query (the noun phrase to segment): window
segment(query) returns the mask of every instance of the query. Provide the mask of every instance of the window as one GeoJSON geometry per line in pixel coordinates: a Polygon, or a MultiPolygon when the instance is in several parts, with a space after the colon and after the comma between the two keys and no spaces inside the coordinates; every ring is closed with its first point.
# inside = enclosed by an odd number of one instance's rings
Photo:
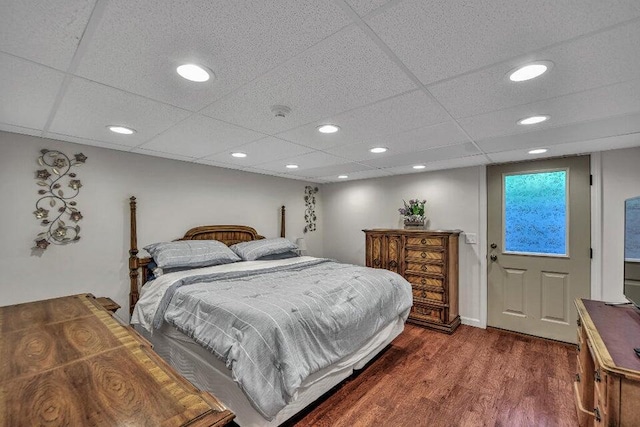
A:
{"type": "Polygon", "coordinates": [[[567,190],[568,170],[562,170],[503,175],[503,216],[504,220],[503,239],[505,252],[534,255],[557,256],[567,256],[568,252],[567,243],[568,217],[567,190]]]}

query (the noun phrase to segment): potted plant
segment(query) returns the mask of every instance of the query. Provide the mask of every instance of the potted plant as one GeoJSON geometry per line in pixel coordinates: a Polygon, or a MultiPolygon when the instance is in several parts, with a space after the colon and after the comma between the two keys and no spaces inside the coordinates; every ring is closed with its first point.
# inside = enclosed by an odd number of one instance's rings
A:
{"type": "Polygon", "coordinates": [[[404,206],[398,209],[399,213],[404,216],[404,224],[405,228],[423,228],[425,221],[425,208],[426,200],[412,199],[407,203],[404,199],[403,202],[404,206]]]}

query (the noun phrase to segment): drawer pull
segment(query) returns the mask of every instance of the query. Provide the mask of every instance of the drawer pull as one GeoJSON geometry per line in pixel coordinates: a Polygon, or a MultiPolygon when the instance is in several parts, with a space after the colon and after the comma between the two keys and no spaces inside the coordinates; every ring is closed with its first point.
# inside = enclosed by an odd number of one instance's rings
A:
{"type": "Polygon", "coordinates": [[[395,260],[391,260],[389,263],[389,267],[392,268],[396,268],[398,264],[397,263],[395,260]]]}
{"type": "Polygon", "coordinates": [[[376,266],[379,266],[380,264],[380,260],[378,259],[374,259],[373,263],[375,267],[376,266]]]}
{"type": "Polygon", "coordinates": [[[595,412],[588,411],[583,407],[577,382],[574,382],[574,389],[576,405],[579,411],[584,413],[590,416],[595,416],[595,412]]]}
{"type": "Polygon", "coordinates": [[[426,298],[426,291],[424,290],[422,290],[421,294],[422,298],[426,298]]]}
{"type": "Polygon", "coordinates": [[[424,264],[422,265],[421,266],[421,270],[423,271],[427,271],[428,269],[426,265],[424,264]]]}
{"type": "Polygon", "coordinates": [[[576,323],[577,321],[577,326],[580,327],[582,326],[581,318],[579,317],[578,316],[576,323]]]}
{"type": "Polygon", "coordinates": [[[579,373],[576,373],[575,377],[575,381],[578,382],[582,381],[581,380],[580,375],[579,373]]]}
{"type": "Polygon", "coordinates": [[[599,370],[595,370],[594,373],[594,381],[597,382],[601,382],[601,377],[600,372],[599,370]]]}
{"type": "Polygon", "coordinates": [[[424,285],[426,285],[427,282],[426,279],[422,278],[421,280],[421,284],[424,285]]]}
{"type": "Polygon", "coordinates": [[[600,422],[602,419],[600,413],[600,411],[598,407],[595,408],[593,413],[595,417],[595,421],[598,422],[600,422]]]}
{"type": "Polygon", "coordinates": [[[427,241],[424,237],[422,240],[421,238],[421,244],[423,244],[423,245],[427,243],[427,241]]]}
{"type": "Polygon", "coordinates": [[[426,258],[427,256],[428,255],[424,252],[422,252],[421,255],[422,258],[426,258]]]}
{"type": "Polygon", "coordinates": [[[576,346],[577,352],[580,353],[581,351],[581,345],[578,343],[576,346]]]}

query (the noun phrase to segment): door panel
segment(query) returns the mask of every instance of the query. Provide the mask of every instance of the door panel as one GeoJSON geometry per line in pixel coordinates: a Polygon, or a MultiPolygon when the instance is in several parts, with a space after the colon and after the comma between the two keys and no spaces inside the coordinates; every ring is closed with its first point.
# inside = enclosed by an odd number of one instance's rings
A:
{"type": "Polygon", "coordinates": [[[401,274],[401,259],[402,261],[401,252],[402,244],[400,235],[388,235],[387,239],[387,243],[388,247],[386,253],[388,254],[388,258],[386,268],[393,272],[401,274]]]}
{"type": "Polygon", "coordinates": [[[490,166],[487,171],[488,209],[488,325],[533,335],[569,342],[576,342],[574,323],[578,317],[572,302],[577,297],[589,298],[590,288],[590,192],[588,155],[563,158],[490,166]]]}

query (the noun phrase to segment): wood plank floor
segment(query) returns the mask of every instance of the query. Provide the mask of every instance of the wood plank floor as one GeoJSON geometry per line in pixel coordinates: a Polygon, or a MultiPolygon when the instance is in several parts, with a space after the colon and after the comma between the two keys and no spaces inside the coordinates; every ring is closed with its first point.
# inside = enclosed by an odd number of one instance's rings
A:
{"type": "Polygon", "coordinates": [[[346,380],[310,408],[287,424],[295,427],[316,426],[517,426],[577,426],[577,419],[573,399],[572,383],[575,371],[576,355],[575,346],[520,335],[493,329],[484,330],[463,325],[451,336],[408,325],[405,330],[382,355],[377,358],[361,373],[346,380]]]}

